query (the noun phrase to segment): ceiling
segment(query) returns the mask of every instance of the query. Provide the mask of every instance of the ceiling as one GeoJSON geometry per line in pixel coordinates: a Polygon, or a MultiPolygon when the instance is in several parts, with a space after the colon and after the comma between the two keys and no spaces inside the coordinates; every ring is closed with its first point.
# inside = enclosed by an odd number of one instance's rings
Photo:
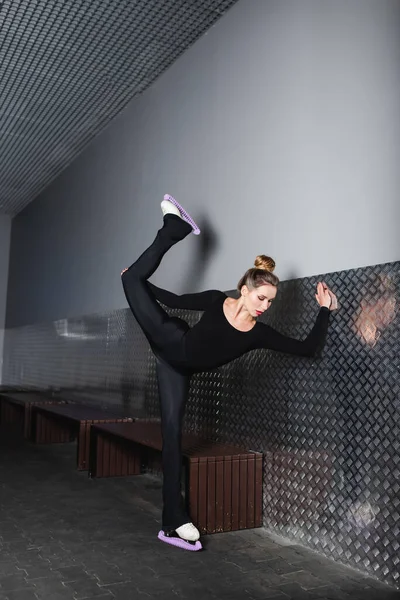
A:
{"type": "Polygon", "coordinates": [[[134,96],[141,93],[238,0],[0,0],[0,214],[15,215],[30,203],[82,150],[134,96]]]}

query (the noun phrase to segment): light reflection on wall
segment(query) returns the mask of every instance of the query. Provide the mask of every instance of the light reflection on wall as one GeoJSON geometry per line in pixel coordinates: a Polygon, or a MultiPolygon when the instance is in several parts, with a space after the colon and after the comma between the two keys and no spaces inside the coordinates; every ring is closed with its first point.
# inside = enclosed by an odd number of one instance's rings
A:
{"type": "Polygon", "coordinates": [[[363,299],[361,300],[359,312],[356,314],[354,324],[356,333],[361,340],[370,347],[374,347],[380,338],[383,331],[393,322],[398,308],[398,304],[396,300],[396,286],[393,280],[390,276],[383,274],[378,274],[374,283],[370,285],[368,289],[364,290],[363,299]]]}
{"type": "Polygon", "coordinates": [[[110,319],[102,315],[87,316],[83,319],[60,319],[54,322],[54,327],[58,337],[71,339],[69,340],[88,341],[92,340],[97,341],[105,340],[104,341],[118,340],[119,335],[110,328],[110,319]],[[104,322],[105,318],[107,322],[107,328],[104,327],[104,322]]]}

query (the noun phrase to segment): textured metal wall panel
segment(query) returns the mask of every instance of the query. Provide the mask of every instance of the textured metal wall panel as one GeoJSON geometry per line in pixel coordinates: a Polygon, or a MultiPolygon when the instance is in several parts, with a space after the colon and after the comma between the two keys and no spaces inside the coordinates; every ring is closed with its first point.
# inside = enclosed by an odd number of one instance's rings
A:
{"type": "MultiPolygon", "coordinates": [[[[185,424],[186,430],[203,433],[216,441],[230,441],[264,453],[264,523],[265,527],[390,583],[400,585],[400,485],[399,286],[400,262],[330,274],[324,279],[338,294],[341,309],[333,315],[328,341],[321,357],[313,359],[294,357],[268,351],[254,351],[222,368],[193,377],[185,424]]],[[[6,331],[3,382],[7,385],[68,388],[92,397],[94,402],[122,406],[125,414],[159,418],[155,362],[145,339],[128,309],[109,313],[6,331]]],[[[282,332],[300,338],[309,331],[318,311],[312,297],[318,277],[281,283],[278,298],[264,319],[282,332]]],[[[193,324],[199,317],[199,313],[175,312],[193,324]]]]}

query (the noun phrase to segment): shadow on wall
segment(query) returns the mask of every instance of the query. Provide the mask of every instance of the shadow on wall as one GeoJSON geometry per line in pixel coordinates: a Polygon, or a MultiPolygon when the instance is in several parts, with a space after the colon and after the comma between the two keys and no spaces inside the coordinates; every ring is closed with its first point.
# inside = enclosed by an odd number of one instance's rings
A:
{"type": "Polygon", "coordinates": [[[208,266],[218,247],[218,238],[214,227],[208,217],[204,216],[197,220],[201,233],[197,240],[196,247],[192,262],[186,274],[182,279],[182,289],[186,290],[190,293],[194,293],[199,291],[203,291],[202,286],[208,266]]]}

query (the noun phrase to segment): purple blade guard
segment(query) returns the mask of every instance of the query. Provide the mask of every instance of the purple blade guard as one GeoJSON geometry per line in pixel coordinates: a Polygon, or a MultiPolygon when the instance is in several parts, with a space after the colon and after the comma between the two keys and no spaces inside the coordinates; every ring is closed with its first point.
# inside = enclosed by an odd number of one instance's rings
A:
{"type": "Polygon", "coordinates": [[[194,543],[188,542],[179,537],[166,536],[162,530],[158,534],[158,539],[161,541],[188,551],[198,551],[202,549],[201,541],[197,541],[194,543]]]}
{"type": "Polygon", "coordinates": [[[167,194],[164,195],[164,200],[168,201],[175,205],[178,209],[180,213],[182,218],[188,223],[189,223],[192,228],[195,235],[199,235],[200,233],[200,229],[191,217],[185,210],[171,195],[167,194]]]}

